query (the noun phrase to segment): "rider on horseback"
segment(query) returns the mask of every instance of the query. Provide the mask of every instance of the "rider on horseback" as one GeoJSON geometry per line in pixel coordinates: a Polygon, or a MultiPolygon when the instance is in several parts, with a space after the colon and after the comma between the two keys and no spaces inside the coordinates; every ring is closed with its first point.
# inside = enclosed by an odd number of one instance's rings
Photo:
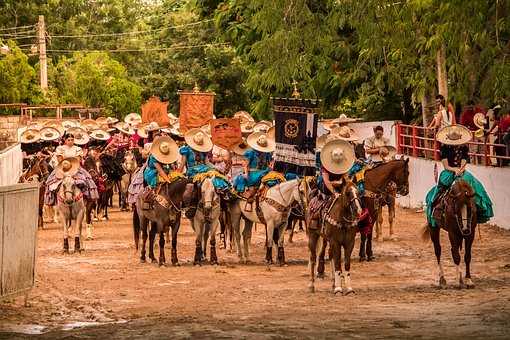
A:
{"type": "Polygon", "coordinates": [[[467,143],[471,140],[472,136],[471,132],[465,127],[461,125],[451,125],[443,128],[437,132],[436,139],[442,144],[440,149],[442,162],[444,169],[440,174],[438,184],[429,191],[426,197],[427,211],[427,219],[430,226],[437,227],[437,222],[434,216],[435,209],[441,199],[458,177],[462,178],[471,186],[475,193],[475,200],[477,211],[478,223],[486,223],[493,215],[492,203],[483,186],[471,173],[466,171],[466,167],[469,160],[468,149],[467,143]]]}

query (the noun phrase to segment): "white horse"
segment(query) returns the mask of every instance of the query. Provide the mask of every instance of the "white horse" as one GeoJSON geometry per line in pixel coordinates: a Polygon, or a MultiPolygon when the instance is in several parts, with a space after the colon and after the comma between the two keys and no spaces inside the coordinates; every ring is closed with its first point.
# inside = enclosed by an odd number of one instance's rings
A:
{"type": "Polygon", "coordinates": [[[76,185],[73,178],[69,176],[64,176],[57,193],[58,203],[57,205],[63,222],[64,246],[64,253],[69,253],[69,243],[68,239],[69,235],[69,229],[73,227],[73,220],[74,222],[74,231],[75,239],[74,252],[81,252],[81,248],[80,244],[82,233],[82,224],[85,214],[86,208],[82,192],[76,185]]]}
{"type": "Polygon", "coordinates": [[[121,196],[122,197],[120,205],[121,205],[121,211],[130,211],[127,203],[128,191],[129,186],[134,175],[138,169],[138,166],[134,155],[132,151],[127,151],[124,156],[124,160],[122,164],[123,170],[124,168],[125,173],[122,177],[120,184],[121,196]]]}
{"type": "Polygon", "coordinates": [[[251,228],[254,223],[266,224],[266,263],[272,264],[273,235],[276,228],[278,231],[278,261],[280,265],[285,264],[284,245],[284,231],[286,230],[290,209],[294,202],[298,202],[302,205],[305,203],[303,199],[306,195],[308,188],[307,180],[295,179],[274,186],[268,189],[265,197],[260,199],[260,208],[263,218],[262,222],[256,211],[255,204],[251,210],[246,210],[246,201],[242,199],[238,199],[230,206],[232,226],[236,243],[237,253],[241,262],[248,263],[249,255],[249,245],[251,237],[251,228]],[[243,246],[241,249],[241,234],[243,237],[243,246]],[[241,217],[243,217],[243,225],[241,225],[241,217]]]}
{"type": "Polygon", "coordinates": [[[210,263],[217,266],[218,262],[216,251],[216,232],[219,225],[220,209],[220,197],[216,192],[213,183],[212,178],[205,178],[202,182],[200,188],[200,198],[195,215],[191,221],[192,227],[195,233],[196,237],[195,243],[196,247],[194,261],[194,265],[199,264],[206,258],[206,250],[208,240],[210,236],[210,263]]]}

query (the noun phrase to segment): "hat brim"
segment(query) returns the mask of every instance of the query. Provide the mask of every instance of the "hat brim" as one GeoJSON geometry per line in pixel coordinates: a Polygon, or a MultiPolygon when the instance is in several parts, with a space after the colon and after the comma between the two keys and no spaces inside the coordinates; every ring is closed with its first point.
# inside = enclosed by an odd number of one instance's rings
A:
{"type": "Polygon", "coordinates": [[[449,145],[461,145],[466,144],[472,140],[472,135],[471,131],[467,128],[461,125],[451,125],[442,128],[437,132],[436,136],[436,140],[442,144],[449,145]],[[449,132],[453,129],[457,129],[461,136],[461,138],[454,140],[448,138],[449,132]]]}
{"type": "Polygon", "coordinates": [[[62,136],[61,135],[60,131],[55,128],[51,127],[46,127],[42,129],[41,129],[40,133],[41,137],[41,140],[48,141],[53,141],[58,139],[62,136]]]}
{"type": "Polygon", "coordinates": [[[111,136],[108,132],[101,129],[97,129],[90,132],[92,133],[89,134],[91,138],[95,140],[106,141],[111,138],[111,136]],[[104,136],[102,137],[101,137],[97,134],[101,134],[104,136]]]}
{"type": "Polygon", "coordinates": [[[78,159],[74,157],[70,158],[67,158],[62,161],[56,168],[56,174],[57,178],[62,178],[66,176],[73,176],[78,172],[80,165],[80,163],[78,159]],[[62,165],[64,161],[70,161],[71,163],[71,168],[67,171],[62,170],[62,165]]]}
{"type": "Polygon", "coordinates": [[[355,155],[354,148],[348,142],[341,140],[337,139],[332,141],[327,142],[323,147],[321,151],[321,163],[324,168],[328,171],[334,174],[343,174],[349,171],[354,163],[355,159],[355,155]],[[343,159],[339,161],[333,160],[332,156],[332,152],[337,149],[341,149],[344,155],[343,159]]]}
{"type": "Polygon", "coordinates": [[[160,136],[155,139],[151,146],[150,153],[155,157],[158,162],[165,164],[170,164],[175,162],[179,159],[179,154],[178,147],[175,141],[171,138],[167,136],[160,136]],[[161,153],[160,148],[161,144],[166,142],[170,144],[170,149],[168,154],[161,153]]]}
{"type": "Polygon", "coordinates": [[[247,139],[247,144],[253,149],[260,152],[264,152],[268,153],[270,152],[274,152],[276,145],[275,141],[269,138],[266,133],[260,132],[254,132],[248,136],[247,139]],[[258,139],[263,135],[266,136],[267,144],[266,146],[263,146],[257,143],[258,139]]]}
{"type": "Polygon", "coordinates": [[[28,144],[38,142],[41,138],[40,132],[38,130],[32,129],[27,129],[21,134],[20,139],[20,143],[24,144],[28,144]],[[28,139],[27,137],[29,134],[33,136],[35,138],[28,139]]]}
{"type": "Polygon", "coordinates": [[[213,143],[211,139],[202,129],[198,128],[194,128],[189,130],[185,133],[184,137],[186,144],[192,148],[194,150],[200,152],[207,152],[211,151],[213,147],[213,143]],[[195,142],[194,140],[194,136],[199,132],[203,134],[204,136],[204,140],[203,138],[204,143],[200,145],[195,142]]]}
{"type": "Polygon", "coordinates": [[[232,153],[233,151],[236,155],[243,156],[250,148],[248,144],[247,144],[245,140],[242,140],[244,141],[232,147],[232,153]],[[245,147],[242,147],[243,146],[245,147]]]}

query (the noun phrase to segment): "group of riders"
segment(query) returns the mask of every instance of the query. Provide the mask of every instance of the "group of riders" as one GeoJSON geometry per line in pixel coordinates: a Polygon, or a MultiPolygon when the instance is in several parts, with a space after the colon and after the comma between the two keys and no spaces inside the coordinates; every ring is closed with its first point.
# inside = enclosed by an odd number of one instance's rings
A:
{"type": "MultiPolygon", "coordinates": [[[[228,151],[212,143],[209,125],[180,132],[178,119],[169,113],[170,126],[160,126],[155,122],[143,123],[140,115],[134,113],[127,115],[122,122],[110,117],[62,122],[52,121],[27,126],[20,136],[28,167],[36,157],[48,159],[49,168],[48,175],[44,180],[45,186],[44,203],[51,206],[57,204],[60,199],[56,193],[64,177],[73,177],[85,200],[97,200],[104,186],[104,176],[94,176],[91,171],[101,175],[100,158],[106,154],[122,162],[127,151],[131,154],[138,170],[131,175],[125,201],[134,206],[140,197],[145,209],[151,209],[158,201],[159,189],[163,183],[171,183],[178,179],[185,178],[194,183],[199,183],[206,178],[211,179],[216,191],[224,201],[243,198],[246,210],[257,210],[260,198],[268,188],[298,178],[298,173],[278,173],[272,170],[275,147],[275,128],[272,122],[266,121],[255,122],[249,113],[241,111],[234,115],[240,119],[243,141],[228,151]]],[[[311,180],[307,179],[310,186],[307,201],[308,226],[320,228],[335,201],[341,197],[346,184],[354,183],[360,196],[375,194],[365,190],[364,173],[396,158],[396,149],[390,145],[381,126],[374,127],[374,135],[362,142],[350,125],[355,119],[342,115],[322,124],[327,132],[316,139],[316,176],[311,180]]],[[[428,225],[436,227],[439,213],[435,208],[457,178],[462,178],[470,184],[474,191],[478,222],[487,222],[493,215],[492,204],[482,185],[465,169],[469,160],[467,144],[471,139],[472,133],[462,125],[450,125],[443,119],[444,124],[438,128],[437,139],[441,144],[441,157],[444,168],[435,187],[426,196],[428,225]]],[[[360,209],[357,213],[358,228],[371,227],[377,216],[371,216],[367,206],[362,199],[360,209]]],[[[193,206],[187,206],[191,212],[186,217],[193,218],[193,206]]],[[[197,192],[186,192],[184,196],[196,196],[197,192]]],[[[110,176],[115,176],[115,171],[110,171],[110,176]]]]}

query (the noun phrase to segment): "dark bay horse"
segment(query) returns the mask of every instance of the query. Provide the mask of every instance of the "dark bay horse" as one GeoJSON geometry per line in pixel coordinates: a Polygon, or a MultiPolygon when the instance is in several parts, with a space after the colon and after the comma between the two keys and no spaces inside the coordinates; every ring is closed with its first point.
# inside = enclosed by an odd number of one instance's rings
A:
{"type": "Polygon", "coordinates": [[[185,178],[181,178],[169,183],[162,183],[156,193],[155,201],[151,209],[143,209],[144,204],[142,194],[137,198],[136,207],[133,211],[133,221],[135,246],[138,251],[140,231],[142,232],[142,240],[143,240],[140,259],[143,264],[146,260],[146,243],[148,235],[149,237],[149,257],[154,264],[156,261],[153,248],[156,234],[159,234],[159,262],[160,266],[165,264],[166,260],[164,251],[165,239],[165,233],[172,229],[172,247],[171,260],[173,265],[178,265],[177,250],[177,235],[180,227],[181,213],[183,206],[184,195],[190,181],[185,178]],[[151,221],[150,233],[148,233],[148,225],[151,221]]]}
{"type": "Polygon", "coordinates": [[[38,228],[44,229],[43,212],[44,202],[45,186],[44,184],[47,178],[51,171],[47,161],[47,157],[35,157],[29,161],[29,166],[25,172],[21,176],[19,181],[20,183],[29,182],[39,182],[39,192],[38,223],[38,228]]]}
{"type": "Polygon", "coordinates": [[[322,225],[314,229],[311,224],[307,229],[309,240],[308,245],[310,253],[309,266],[310,274],[309,291],[315,292],[315,267],[317,256],[317,251],[322,254],[326,246],[326,242],[330,244],[329,251],[329,258],[331,262],[333,294],[342,293],[348,294],[353,292],[350,282],[350,264],[352,251],[354,247],[357,230],[358,218],[362,211],[361,202],[356,185],[349,180],[346,179],[342,186],[340,193],[334,198],[332,203],[328,203],[322,210],[320,214],[322,217],[322,225]],[[341,262],[342,248],[344,252],[344,265],[345,273],[342,273],[341,262]]]}
{"type": "Polygon", "coordinates": [[[473,288],[474,284],[471,279],[470,268],[472,243],[473,244],[477,222],[477,211],[474,198],[474,191],[468,183],[462,179],[457,179],[444,197],[439,203],[434,210],[433,217],[437,224],[437,228],[426,224],[424,231],[424,239],[430,237],[433,243],[439,272],[439,287],[446,287],[443,267],[441,261],[440,229],[447,231],[450,240],[452,257],[456,266],[456,273],[459,285],[461,289],[464,285],[468,288],[473,288]],[[463,279],[460,264],[461,259],[460,252],[464,241],[465,249],[464,260],[466,268],[465,279],[463,279]]]}
{"type": "MultiPolygon", "coordinates": [[[[392,198],[395,192],[400,195],[405,196],[409,193],[409,159],[403,160],[394,160],[380,165],[366,171],[364,176],[365,188],[365,194],[363,198],[364,205],[368,209],[373,222],[382,217],[378,215],[383,205],[394,204],[394,201],[389,200],[388,197],[392,198]]],[[[370,261],[374,259],[372,247],[372,232],[367,235],[362,234],[361,239],[359,256],[361,261],[366,260],[370,261]]]]}

